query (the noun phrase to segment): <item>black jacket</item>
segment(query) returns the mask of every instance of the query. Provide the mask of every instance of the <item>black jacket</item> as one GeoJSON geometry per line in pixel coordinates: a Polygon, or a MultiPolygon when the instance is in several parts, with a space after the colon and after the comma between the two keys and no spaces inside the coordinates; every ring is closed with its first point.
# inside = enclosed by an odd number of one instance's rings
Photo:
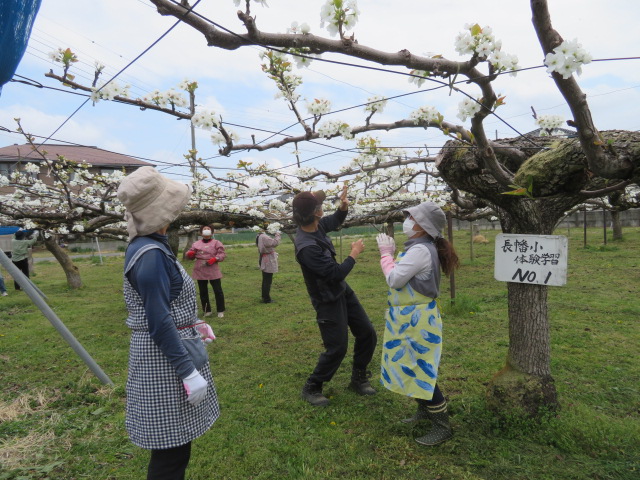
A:
{"type": "Polygon", "coordinates": [[[345,279],[355,265],[355,260],[349,256],[341,263],[336,262],[336,251],[327,233],[338,229],[346,217],[347,211],[338,210],[333,214],[321,219],[315,232],[306,232],[299,227],[294,241],[296,258],[301,267],[308,293],[313,303],[326,303],[335,301],[347,291],[348,286],[345,279]]]}

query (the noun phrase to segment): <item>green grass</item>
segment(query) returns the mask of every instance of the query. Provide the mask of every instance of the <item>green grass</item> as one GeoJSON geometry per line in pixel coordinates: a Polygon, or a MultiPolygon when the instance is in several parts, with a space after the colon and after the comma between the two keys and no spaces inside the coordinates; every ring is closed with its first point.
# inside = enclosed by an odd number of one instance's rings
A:
{"type": "MultiPolygon", "coordinates": [[[[558,414],[534,423],[515,416],[499,422],[484,409],[485,388],[492,375],[503,366],[508,344],[506,284],[493,280],[493,241],[498,231],[481,232],[491,243],[475,246],[475,259],[469,259],[469,232],[455,232],[455,243],[463,264],[456,274],[456,301],[449,301],[449,280],[443,276],[441,302],[444,313],[445,341],[440,383],[449,401],[455,435],[449,442],[432,448],[416,446],[412,437],[423,434],[428,425],[408,426],[397,421],[413,412],[414,402],[380,388],[377,396],[363,399],[348,391],[350,357],[325,389],[333,402],[326,409],[314,409],[299,399],[299,391],[323,348],[290,241],[279,247],[281,272],[274,276],[273,304],[259,304],[260,275],[255,247],[231,246],[222,267],[227,309],[225,319],[211,321],[218,338],[209,349],[221,407],[221,417],[208,433],[196,440],[187,477],[192,480],[229,479],[369,479],[628,480],[640,478],[640,370],[637,363],[640,344],[640,229],[626,229],[624,240],[601,247],[600,229],[589,230],[589,248],[583,248],[582,229],[570,231],[568,285],[549,290],[549,309],[552,332],[552,369],[563,407],[558,414]]],[[[50,305],[113,381],[115,388],[101,385],[24,293],[15,293],[9,280],[9,297],[0,297],[0,480],[73,479],[123,480],[144,478],[149,453],[130,444],[124,430],[124,394],[129,336],[122,293],[122,257],[106,257],[102,265],[89,259],[77,259],[85,286],[76,292],[68,290],[63,272],[55,262],[37,262],[35,282],[47,296],[50,305]]],[[[348,278],[382,337],[386,294],[373,237],[366,238],[367,249],[348,278]]],[[[379,370],[379,346],[371,368],[379,370]]],[[[344,255],[351,239],[342,237],[344,255]]]]}

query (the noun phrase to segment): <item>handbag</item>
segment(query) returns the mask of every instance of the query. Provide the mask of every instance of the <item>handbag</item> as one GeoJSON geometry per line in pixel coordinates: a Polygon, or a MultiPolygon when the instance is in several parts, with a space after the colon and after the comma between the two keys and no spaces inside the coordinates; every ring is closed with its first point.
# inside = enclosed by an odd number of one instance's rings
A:
{"type": "Polygon", "coordinates": [[[184,346],[187,351],[193,362],[195,367],[198,371],[208,363],[208,354],[205,347],[204,343],[200,337],[188,338],[182,337],[182,341],[184,346]]]}

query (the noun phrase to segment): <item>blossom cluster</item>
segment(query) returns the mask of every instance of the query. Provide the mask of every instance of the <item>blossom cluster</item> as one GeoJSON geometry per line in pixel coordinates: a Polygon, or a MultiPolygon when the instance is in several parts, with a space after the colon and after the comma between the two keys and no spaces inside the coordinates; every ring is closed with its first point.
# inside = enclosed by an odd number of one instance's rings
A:
{"type": "Polygon", "coordinates": [[[459,33],[455,38],[455,51],[462,55],[476,55],[482,60],[488,60],[497,72],[511,71],[514,76],[518,67],[518,56],[501,52],[502,43],[500,40],[496,40],[490,27],[486,26],[481,28],[478,24],[465,24],[465,31],[459,33]]]}
{"type": "Polygon", "coordinates": [[[416,110],[411,113],[410,117],[416,125],[422,123],[441,123],[443,118],[443,117],[434,106],[424,106],[416,110]]]}
{"type": "Polygon", "coordinates": [[[422,70],[411,70],[410,72],[409,83],[415,83],[420,88],[431,74],[431,72],[422,70]]]}
{"type": "Polygon", "coordinates": [[[156,105],[160,107],[172,106],[173,107],[184,107],[188,106],[188,102],[182,93],[171,88],[170,90],[163,92],[156,90],[146,95],[142,98],[143,102],[156,105]]]}
{"type": "Polygon", "coordinates": [[[275,234],[281,231],[282,227],[281,223],[275,222],[274,223],[270,223],[268,227],[267,228],[267,232],[271,234],[275,234]]]}
{"type": "Polygon", "coordinates": [[[382,112],[386,106],[388,100],[384,96],[376,95],[367,99],[367,103],[364,108],[365,111],[373,113],[378,112],[382,112]]]}
{"type": "Polygon", "coordinates": [[[306,23],[298,24],[298,21],[293,21],[288,29],[287,27],[287,33],[292,34],[306,34],[310,33],[310,26],[306,23]]]}
{"type": "Polygon", "coordinates": [[[345,30],[352,29],[358,21],[359,12],[356,0],[329,0],[321,7],[321,22],[320,27],[323,28],[327,24],[327,29],[331,36],[338,34],[343,34],[345,30]]]}
{"type": "Polygon", "coordinates": [[[210,130],[219,126],[219,118],[215,111],[211,110],[203,110],[198,111],[192,116],[191,121],[194,126],[202,128],[206,130],[210,130]]]}
{"type": "Polygon", "coordinates": [[[328,139],[336,135],[340,135],[346,139],[352,139],[353,135],[351,131],[351,127],[346,123],[342,122],[338,120],[330,120],[318,126],[317,132],[320,136],[328,139]]]}
{"type": "Polygon", "coordinates": [[[535,124],[536,123],[542,130],[541,135],[545,135],[551,132],[555,129],[561,127],[564,123],[564,118],[560,115],[541,115],[537,117],[535,124]]]}
{"type": "Polygon", "coordinates": [[[464,122],[467,118],[472,117],[481,109],[481,105],[478,101],[468,98],[466,98],[458,104],[458,112],[457,116],[460,120],[464,122]]]}
{"type": "MultiPolygon", "coordinates": [[[[211,139],[214,144],[221,145],[226,145],[227,141],[223,135],[219,132],[215,132],[211,135],[211,139]]],[[[227,133],[233,143],[237,142],[239,138],[238,134],[228,129],[227,133]]]]}
{"type": "Polygon", "coordinates": [[[331,108],[331,101],[324,99],[314,99],[313,101],[306,104],[308,112],[313,115],[316,116],[322,115],[330,112],[331,108]]]}
{"type": "Polygon", "coordinates": [[[561,74],[564,79],[571,77],[575,71],[579,76],[582,71],[582,65],[591,63],[592,57],[575,38],[573,41],[564,41],[550,53],[547,54],[544,61],[548,73],[555,72],[561,74]]]}
{"type": "Polygon", "coordinates": [[[116,81],[112,81],[107,84],[103,86],[99,89],[95,87],[92,87],[91,99],[95,103],[102,99],[109,100],[113,100],[116,96],[125,97],[129,97],[129,91],[130,85],[120,86],[116,81]]]}

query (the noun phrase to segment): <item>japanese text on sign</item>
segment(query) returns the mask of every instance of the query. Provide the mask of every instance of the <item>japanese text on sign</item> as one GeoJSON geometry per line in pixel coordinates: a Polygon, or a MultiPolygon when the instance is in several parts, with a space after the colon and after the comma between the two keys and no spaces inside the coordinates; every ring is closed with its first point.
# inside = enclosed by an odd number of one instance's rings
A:
{"type": "Polygon", "coordinates": [[[495,250],[495,263],[494,276],[496,280],[511,282],[558,286],[566,283],[568,241],[565,236],[542,235],[500,234],[496,237],[495,250]]]}

